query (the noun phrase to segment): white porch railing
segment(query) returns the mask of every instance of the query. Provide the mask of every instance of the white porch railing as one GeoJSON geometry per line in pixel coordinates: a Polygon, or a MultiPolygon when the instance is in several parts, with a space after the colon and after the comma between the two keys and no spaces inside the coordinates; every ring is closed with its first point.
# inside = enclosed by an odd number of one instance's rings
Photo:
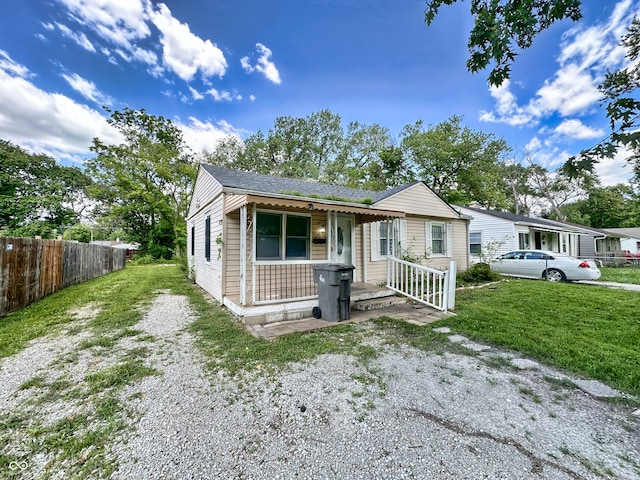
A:
{"type": "Polygon", "coordinates": [[[449,271],[442,271],[391,257],[387,257],[387,287],[414,300],[445,312],[455,307],[456,262],[450,262],[449,271]]]}

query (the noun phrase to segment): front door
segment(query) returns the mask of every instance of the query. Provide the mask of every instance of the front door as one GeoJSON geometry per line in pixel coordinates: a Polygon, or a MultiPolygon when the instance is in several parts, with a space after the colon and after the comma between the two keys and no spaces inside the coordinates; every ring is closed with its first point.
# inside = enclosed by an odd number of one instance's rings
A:
{"type": "Polygon", "coordinates": [[[338,216],[337,221],[337,229],[336,242],[334,252],[334,261],[337,263],[354,264],[352,239],[353,233],[353,225],[354,221],[353,218],[349,217],[338,216]]]}

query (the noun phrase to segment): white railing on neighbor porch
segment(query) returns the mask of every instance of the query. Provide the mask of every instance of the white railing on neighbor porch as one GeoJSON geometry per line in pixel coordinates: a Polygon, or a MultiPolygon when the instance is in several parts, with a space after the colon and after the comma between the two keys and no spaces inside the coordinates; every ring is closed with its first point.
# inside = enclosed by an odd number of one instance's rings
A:
{"type": "Polygon", "coordinates": [[[387,257],[387,287],[414,300],[445,312],[455,307],[456,262],[450,262],[449,271],[443,271],[391,257],[387,257]]]}

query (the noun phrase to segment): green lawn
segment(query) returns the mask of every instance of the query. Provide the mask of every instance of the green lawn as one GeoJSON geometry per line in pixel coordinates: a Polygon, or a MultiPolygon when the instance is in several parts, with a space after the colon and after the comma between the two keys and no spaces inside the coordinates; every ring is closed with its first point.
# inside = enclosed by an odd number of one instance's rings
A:
{"type": "Polygon", "coordinates": [[[600,280],[601,281],[640,284],[640,266],[626,266],[622,267],[604,267],[600,268],[602,274],[600,280]]]}
{"type": "Polygon", "coordinates": [[[558,284],[540,281],[512,280],[484,288],[464,291],[457,293],[456,316],[441,322],[472,338],[517,351],[550,365],[554,365],[584,376],[601,380],[613,387],[636,395],[640,394],[640,294],[633,292],[567,283],[558,284]]]}
{"type": "MultiPolygon", "coordinates": [[[[462,291],[457,294],[456,316],[440,322],[470,337],[517,351],[548,364],[561,367],[580,375],[601,380],[612,386],[631,393],[640,394],[640,294],[633,292],[566,283],[559,284],[540,281],[511,280],[484,288],[462,291]]],[[[91,341],[101,345],[115,343],[121,336],[135,334],[135,325],[142,315],[141,306],[149,302],[157,289],[170,289],[173,293],[187,295],[197,316],[192,328],[200,347],[210,360],[210,367],[231,373],[248,369],[266,369],[328,353],[349,353],[364,358],[376,354],[363,345],[354,325],[340,325],[324,331],[289,335],[270,341],[254,338],[214,302],[206,299],[200,290],[185,279],[178,266],[145,265],[132,267],[61,291],[22,310],[0,319],[0,358],[21,350],[32,340],[49,332],[75,328],[70,310],[93,302],[103,309],[88,325],[94,333],[91,341]]],[[[410,343],[426,350],[440,348],[440,339],[431,329],[382,319],[375,323],[390,343],[410,343]]]]}

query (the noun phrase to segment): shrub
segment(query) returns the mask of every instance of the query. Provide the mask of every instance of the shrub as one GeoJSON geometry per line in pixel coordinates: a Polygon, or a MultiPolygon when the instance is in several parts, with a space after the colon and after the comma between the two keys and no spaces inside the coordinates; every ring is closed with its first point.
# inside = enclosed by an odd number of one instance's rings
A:
{"type": "Polygon", "coordinates": [[[457,282],[458,286],[469,285],[473,285],[485,283],[499,280],[501,278],[500,274],[492,271],[489,264],[480,262],[471,266],[464,272],[458,273],[457,278],[457,282]]]}

